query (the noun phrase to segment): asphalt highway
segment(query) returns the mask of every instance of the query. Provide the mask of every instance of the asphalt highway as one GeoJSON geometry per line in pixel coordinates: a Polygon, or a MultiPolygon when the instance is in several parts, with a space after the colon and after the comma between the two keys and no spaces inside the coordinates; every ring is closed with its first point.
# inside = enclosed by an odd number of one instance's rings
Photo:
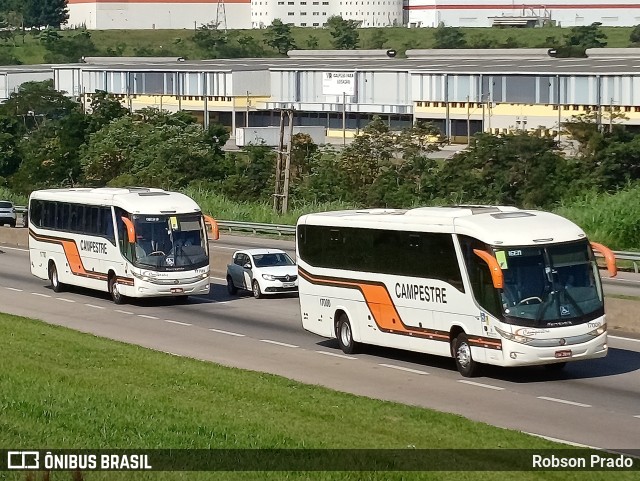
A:
{"type": "MultiPolygon", "coordinates": [[[[119,306],[112,303],[106,293],[77,289],[55,294],[44,282],[30,275],[27,250],[20,247],[0,247],[0,311],[41,319],[47,322],[181,356],[186,356],[236,367],[277,374],[306,383],[317,384],[356,394],[455,413],[474,420],[568,442],[614,451],[627,452],[640,449],[640,340],[610,332],[610,353],[606,358],[569,364],[564,372],[552,375],[542,368],[486,368],[482,377],[467,379],[458,375],[452,360],[391,349],[370,348],[363,354],[344,356],[335,342],[320,338],[302,330],[297,296],[286,296],[255,300],[247,292],[231,298],[227,293],[222,269],[235,249],[252,245],[265,246],[266,240],[223,235],[222,240],[213,245],[211,291],[208,296],[194,297],[187,304],[177,305],[167,300],[138,300],[119,306]]],[[[289,241],[271,240],[268,245],[292,249],[289,241]]]]}

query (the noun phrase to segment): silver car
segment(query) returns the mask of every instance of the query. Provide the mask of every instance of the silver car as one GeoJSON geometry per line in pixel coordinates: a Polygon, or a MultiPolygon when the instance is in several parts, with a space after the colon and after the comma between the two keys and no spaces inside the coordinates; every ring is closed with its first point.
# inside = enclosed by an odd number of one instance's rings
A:
{"type": "Polygon", "coordinates": [[[12,227],[16,227],[16,214],[14,206],[12,202],[8,201],[0,201],[0,225],[4,225],[8,224],[12,227]]]}
{"type": "Polygon", "coordinates": [[[267,294],[287,293],[298,293],[298,282],[297,267],[294,260],[284,251],[277,249],[247,249],[233,253],[232,263],[227,265],[227,287],[230,295],[235,295],[240,288],[252,291],[254,298],[260,298],[267,294]]]}

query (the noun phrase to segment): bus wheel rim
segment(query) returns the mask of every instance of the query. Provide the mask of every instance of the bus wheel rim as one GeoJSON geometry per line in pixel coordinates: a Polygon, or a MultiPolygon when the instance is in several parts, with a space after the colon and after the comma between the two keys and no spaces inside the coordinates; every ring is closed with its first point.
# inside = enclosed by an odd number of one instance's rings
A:
{"type": "Polygon", "coordinates": [[[468,367],[470,363],[471,359],[471,355],[469,346],[467,343],[463,343],[458,346],[457,353],[457,359],[459,364],[464,368],[468,367]]]}
{"type": "Polygon", "coordinates": [[[341,337],[343,345],[348,346],[349,346],[351,342],[351,338],[350,327],[348,323],[344,322],[341,327],[341,337]]]}

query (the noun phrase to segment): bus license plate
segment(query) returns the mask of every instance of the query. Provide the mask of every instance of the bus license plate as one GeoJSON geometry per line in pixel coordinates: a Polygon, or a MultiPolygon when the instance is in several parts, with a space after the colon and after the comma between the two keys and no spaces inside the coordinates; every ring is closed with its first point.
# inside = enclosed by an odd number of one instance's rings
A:
{"type": "Polygon", "coordinates": [[[572,351],[570,350],[560,350],[555,352],[555,358],[567,358],[572,356],[572,351]]]}
{"type": "Polygon", "coordinates": [[[183,288],[171,288],[171,293],[182,293],[184,292],[183,288]]]}
{"type": "Polygon", "coordinates": [[[288,288],[295,287],[295,283],[293,282],[285,283],[287,282],[283,283],[283,287],[286,288],[288,288]]]}

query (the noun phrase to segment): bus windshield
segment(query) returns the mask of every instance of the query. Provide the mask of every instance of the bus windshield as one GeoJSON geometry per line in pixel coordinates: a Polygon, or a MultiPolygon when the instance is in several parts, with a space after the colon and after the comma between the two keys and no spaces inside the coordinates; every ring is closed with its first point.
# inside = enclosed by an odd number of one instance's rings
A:
{"type": "Polygon", "coordinates": [[[135,254],[135,264],[142,267],[160,270],[177,270],[194,269],[208,264],[206,237],[200,215],[194,214],[181,214],[177,215],[133,215],[133,221],[136,233],[135,254]]]}
{"type": "Polygon", "coordinates": [[[567,244],[535,247],[528,246],[524,247],[494,248],[495,254],[504,276],[504,286],[501,290],[501,300],[505,321],[517,324],[527,323],[540,326],[570,324],[588,321],[596,315],[601,315],[603,308],[603,293],[597,265],[587,241],[567,244]]]}

